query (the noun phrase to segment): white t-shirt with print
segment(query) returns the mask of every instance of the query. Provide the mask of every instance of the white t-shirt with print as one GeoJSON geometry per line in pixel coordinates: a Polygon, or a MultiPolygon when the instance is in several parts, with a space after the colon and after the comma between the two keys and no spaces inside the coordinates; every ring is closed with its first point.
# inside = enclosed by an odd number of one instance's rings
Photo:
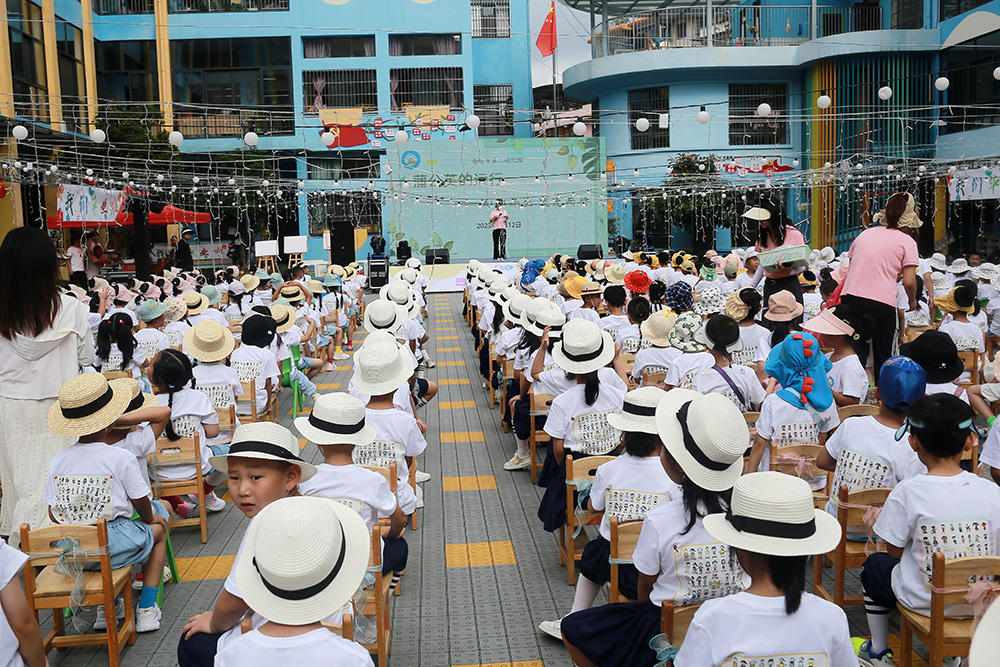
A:
{"type": "MultiPolygon", "coordinates": [[[[633,555],[633,563],[639,572],[656,578],[648,600],[658,608],[664,600],[672,600],[677,607],[698,604],[706,600],[734,594],[745,589],[749,584],[749,579],[738,565],[731,567],[728,546],[718,542],[704,528],[700,517],[686,534],[682,532],[687,525],[688,515],[680,492],[670,502],[652,509],[647,513],[633,555]]],[[[700,513],[706,514],[703,505],[700,513]]]]}
{"type": "MultiPolygon", "coordinates": [[[[985,334],[988,329],[989,320],[988,315],[983,309],[980,309],[979,313],[972,315],[966,315],[969,323],[974,324],[985,334]]],[[[945,324],[955,321],[951,313],[946,313],[943,318],[941,324],[945,324]]]]}
{"type": "Polygon", "coordinates": [[[770,331],[758,324],[755,323],[746,327],[740,326],[740,337],[743,344],[743,349],[733,354],[733,363],[750,366],[756,363],[758,354],[758,348],[761,340],[770,334],[770,331]]]}
{"type": "Polygon", "coordinates": [[[754,370],[742,365],[732,365],[719,369],[726,374],[732,382],[741,392],[744,403],[742,403],[730,385],[715,368],[713,366],[699,372],[694,378],[692,384],[692,390],[704,395],[715,393],[723,394],[728,398],[743,412],[752,411],[763,402],[766,393],[754,370]]]}
{"type": "MultiPolygon", "coordinates": [[[[0,540],[0,591],[13,581],[17,581],[29,556],[8,545],[4,540],[0,540]]],[[[24,663],[19,652],[19,642],[2,610],[0,610],[0,664],[4,667],[23,667],[24,663]]]]}
{"type": "Polygon", "coordinates": [[[927,382],[925,391],[927,396],[938,393],[945,393],[956,396],[968,404],[969,398],[967,391],[953,382],[928,384],[927,382]]]}
{"type": "Polygon", "coordinates": [[[767,333],[758,340],[757,347],[757,352],[753,362],[766,362],[771,349],[772,349],[773,332],[768,331],[767,333]]]}
{"type": "MultiPolygon", "coordinates": [[[[874,527],[874,532],[888,543],[903,548],[901,562],[892,570],[892,589],[902,606],[923,613],[928,613],[931,598],[930,581],[933,553],[941,551],[949,558],[997,555],[1000,524],[1000,488],[993,482],[964,471],[954,476],[920,475],[901,481],[890,493],[874,527]]],[[[946,608],[946,615],[971,615],[966,604],[959,608],[946,608]]]]}
{"type": "MultiPolygon", "coordinates": [[[[193,373],[198,390],[215,397],[213,401],[213,406],[220,407],[226,407],[237,404],[237,398],[242,397],[244,392],[241,382],[237,373],[231,366],[227,366],[222,362],[213,362],[211,363],[200,363],[194,367],[193,373]],[[231,390],[227,393],[224,388],[227,384],[231,390]]],[[[215,438],[208,440],[208,445],[228,444],[231,440],[232,433],[223,431],[215,438]]],[[[240,424],[238,416],[234,427],[240,424]]]]}
{"type": "Polygon", "coordinates": [[[600,535],[607,540],[611,539],[610,528],[611,517],[618,517],[619,523],[642,520],[649,510],[681,496],[681,488],[668,477],[657,454],[646,457],[635,457],[626,452],[597,468],[589,498],[594,510],[604,512],[599,529],[600,535]]]}
{"type": "MultiPolygon", "coordinates": [[[[281,372],[278,366],[275,354],[270,350],[244,343],[235,348],[230,358],[232,364],[237,365],[243,362],[257,362],[259,366],[259,374],[254,379],[255,404],[258,412],[262,412],[266,409],[269,398],[265,382],[270,378],[272,390],[276,390],[280,382],[281,372]]],[[[250,414],[249,406],[241,405],[241,409],[244,414],[250,414]]]]}
{"type": "Polygon", "coordinates": [[[665,384],[676,387],[689,388],[695,376],[714,365],[714,358],[709,352],[699,352],[695,353],[683,353],[677,356],[667,371],[665,384]]]}
{"type": "Polygon", "coordinates": [[[987,438],[980,451],[979,462],[990,467],[1000,469],[1000,428],[995,429],[991,428],[987,438]]]}
{"type": "MultiPolygon", "coordinates": [[[[846,396],[863,400],[867,395],[869,384],[869,378],[857,355],[852,352],[845,357],[832,363],[832,367],[827,374],[830,388],[846,396]]],[[[833,354],[829,353],[828,358],[833,354]]]]}
{"type": "Polygon", "coordinates": [[[627,322],[626,321],[618,330],[615,338],[616,342],[621,343],[625,340],[631,338],[637,339],[641,337],[640,325],[627,322]]]}
{"type": "Polygon", "coordinates": [[[145,354],[147,359],[151,362],[155,354],[170,347],[170,342],[168,336],[158,329],[146,327],[133,334],[145,354]],[[150,352],[154,353],[151,356],[150,352]]]}
{"type": "Polygon", "coordinates": [[[629,325],[629,321],[627,315],[608,315],[600,320],[600,328],[611,333],[613,338],[617,338],[617,333],[623,328],[629,325]]]}
{"type": "Polygon", "coordinates": [[[803,293],[802,296],[804,309],[803,316],[807,319],[814,317],[820,312],[823,303],[821,294],[814,292],[812,293],[803,293]]]}
{"type": "Polygon", "coordinates": [[[846,614],[840,607],[809,593],[803,593],[799,609],[792,615],[786,614],[784,597],[765,597],[744,592],[727,597],[706,601],[696,613],[674,663],[676,667],[705,667],[709,665],[727,667],[741,667],[755,660],[758,665],[806,665],[811,664],[815,667],[856,667],[858,660],[852,645],[846,614]]]}
{"type": "Polygon", "coordinates": [[[671,346],[663,347],[650,346],[639,350],[636,354],[631,374],[634,379],[638,380],[642,378],[644,370],[648,369],[650,373],[664,372],[668,370],[683,353],[678,349],[671,346]]]}
{"type": "Polygon", "coordinates": [[[188,321],[191,326],[194,326],[203,321],[209,320],[213,320],[225,327],[229,326],[224,314],[214,307],[210,307],[201,313],[189,316],[188,321]]]}
{"type": "MultiPolygon", "coordinates": [[[[422,454],[428,445],[413,415],[397,409],[377,410],[366,408],[366,424],[376,428],[376,441],[370,447],[374,448],[391,446],[396,452],[397,470],[401,484],[409,480],[409,471],[404,457],[413,457],[422,454]]],[[[361,453],[362,448],[355,447],[354,460],[366,465],[370,464],[361,453]]]]}
{"type": "Polygon", "coordinates": [[[107,371],[123,371],[128,373],[133,379],[138,380],[142,378],[142,364],[147,363],[147,357],[142,347],[137,344],[134,349],[129,364],[124,368],[122,367],[124,360],[123,355],[117,343],[111,342],[108,355],[107,360],[95,359],[96,363],[101,365],[102,372],[107,371]]]}
{"type": "Polygon", "coordinates": [[[111,521],[119,517],[131,517],[134,510],[130,499],[146,498],[151,493],[146,473],[140,470],[136,457],[122,449],[102,443],[77,443],[55,454],[49,465],[49,474],[44,492],[44,500],[58,522],[63,524],[76,523],[94,525],[101,518],[111,521]]]}
{"type": "Polygon", "coordinates": [[[602,385],[598,396],[593,405],[587,405],[585,398],[585,385],[575,384],[566,390],[555,395],[543,430],[553,438],[562,439],[565,450],[596,455],[605,454],[614,449],[620,444],[620,432],[607,422],[606,415],[610,413],[621,413],[625,393],[610,386],[602,385]]]}
{"type": "Polygon", "coordinates": [[[124,450],[134,455],[141,472],[148,478],[147,457],[156,451],[156,440],[152,429],[148,423],[143,423],[130,430],[122,440],[111,445],[124,450]]]}
{"type": "MultiPolygon", "coordinates": [[[[577,386],[575,377],[569,377],[564,370],[553,364],[554,367],[549,370],[544,370],[533,383],[532,388],[534,393],[542,393],[557,396],[577,386]]],[[[623,394],[628,391],[628,386],[612,368],[605,367],[598,370],[598,377],[603,391],[606,386],[623,394]]],[[[549,365],[549,356],[546,357],[545,368],[549,365]]]]}
{"type": "Polygon", "coordinates": [[[163,329],[164,334],[168,336],[168,338],[171,342],[171,346],[177,345],[183,348],[183,337],[186,332],[192,325],[184,320],[180,320],[166,324],[163,329]]]}
{"type": "MultiPolygon", "coordinates": [[[[186,387],[175,393],[171,404],[169,394],[158,394],[159,406],[171,405],[171,420],[175,433],[182,437],[192,437],[196,431],[199,435],[203,474],[211,470],[209,459],[213,454],[209,448],[204,428],[204,424],[219,424],[219,418],[210,400],[204,393],[186,387]]],[[[194,477],[196,473],[192,463],[157,467],[157,474],[162,480],[182,480],[194,477]]]]}
{"type": "Polygon", "coordinates": [[[950,321],[944,321],[939,325],[938,330],[948,334],[953,340],[959,351],[975,350],[980,353],[985,352],[984,335],[981,329],[977,325],[972,322],[959,322],[952,320],[950,321]]]}
{"type": "Polygon", "coordinates": [[[358,512],[365,521],[369,534],[380,517],[390,517],[397,507],[397,500],[384,476],[376,472],[357,465],[341,465],[335,466],[325,463],[319,463],[315,477],[299,484],[299,492],[303,495],[330,498],[348,506],[358,512]]]}
{"type": "MultiPolygon", "coordinates": [[[[777,392],[766,396],[760,408],[760,416],[755,426],[757,435],[779,447],[798,444],[819,444],[818,433],[827,433],[841,424],[834,401],[828,408],[816,414],[815,421],[810,411],[795,406],[782,399],[777,392]]],[[[826,483],[826,475],[822,474],[806,480],[815,491],[824,488],[826,483]]],[[[758,471],[770,470],[770,455],[769,448],[765,448],[758,471]]]]}
{"type": "MultiPolygon", "coordinates": [[[[536,378],[532,375],[531,370],[534,366],[537,355],[541,353],[541,347],[530,355],[530,363],[522,370],[528,382],[532,384],[532,389],[533,393],[548,393],[541,388],[535,386],[536,378]]],[[[558,368],[549,350],[552,348],[546,348],[542,369],[542,373],[552,370],[557,370],[558,368]]],[[[517,364],[515,361],[515,369],[517,369],[517,364]]],[[[562,375],[566,376],[564,370],[562,375]]]]}
{"type": "Polygon", "coordinates": [[[216,654],[214,667],[269,667],[279,664],[295,664],[308,665],[335,664],[339,667],[372,667],[373,663],[368,651],[360,645],[324,628],[320,628],[301,635],[289,637],[276,637],[264,635],[256,629],[235,638],[216,654]]]}
{"type": "Polygon", "coordinates": [[[601,318],[597,311],[592,308],[586,308],[580,307],[570,312],[567,316],[567,320],[582,319],[587,320],[599,325],[601,324],[601,318]]]}

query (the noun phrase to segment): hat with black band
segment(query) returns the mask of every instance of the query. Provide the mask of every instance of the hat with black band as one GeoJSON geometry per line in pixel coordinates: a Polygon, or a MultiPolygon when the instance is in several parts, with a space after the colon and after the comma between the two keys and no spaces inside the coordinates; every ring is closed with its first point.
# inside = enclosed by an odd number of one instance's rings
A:
{"type": "Polygon", "coordinates": [[[212,456],[209,460],[210,465],[219,472],[228,473],[230,458],[246,458],[285,462],[299,467],[301,471],[301,481],[305,481],[313,477],[317,471],[317,467],[303,461],[299,456],[299,443],[290,430],[276,423],[267,421],[244,423],[237,427],[234,431],[229,453],[224,455],[212,456]]]}
{"type": "Polygon", "coordinates": [[[60,388],[57,400],[48,411],[47,422],[50,429],[57,434],[73,437],[80,437],[96,433],[108,427],[124,413],[132,398],[131,390],[122,383],[111,385],[101,373],[83,373],[70,379],[60,388]]]}
{"type": "Polygon", "coordinates": [[[612,413],[607,415],[608,423],[616,429],[627,432],[641,432],[657,435],[656,421],[655,417],[657,404],[667,396],[667,392],[656,386],[644,386],[626,393],[621,413],[612,413]]]}
{"type": "Polygon", "coordinates": [[[322,395],[317,398],[312,411],[309,415],[296,418],[293,423],[295,429],[301,436],[318,445],[344,445],[365,446],[371,444],[376,439],[376,429],[365,422],[366,412],[365,403],[347,393],[337,392],[322,395]]]}
{"type": "Polygon", "coordinates": [[[584,374],[596,371],[611,362],[615,355],[614,341],[609,333],[600,329],[596,323],[582,319],[573,319],[563,325],[562,334],[558,344],[552,347],[553,359],[558,366],[569,373],[584,374]]]}

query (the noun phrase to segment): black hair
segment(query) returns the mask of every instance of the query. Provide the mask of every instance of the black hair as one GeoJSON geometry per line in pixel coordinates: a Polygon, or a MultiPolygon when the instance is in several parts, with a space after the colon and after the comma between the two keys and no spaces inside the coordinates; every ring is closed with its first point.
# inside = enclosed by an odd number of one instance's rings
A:
{"type": "Polygon", "coordinates": [[[833,314],[839,319],[850,325],[854,330],[857,337],[853,340],[863,343],[867,343],[873,334],[875,325],[874,320],[870,315],[863,314],[848,304],[843,303],[833,308],[833,314]]]}
{"type": "Polygon", "coordinates": [[[648,291],[648,297],[651,304],[662,304],[665,293],[667,289],[667,285],[661,281],[655,280],[651,282],[648,291]]]}
{"type": "Polygon", "coordinates": [[[492,333],[496,335],[500,333],[500,328],[505,319],[503,308],[498,304],[494,304],[494,309],[493,318],[491,323],[492,333]]]}
{"type": "Polygon", "coordinates": [[[792,331],[797,331],[798,327],[797,326],[793,328],[791,321],[778,322],[770,321],[771,336],[770,345],[772,349],[782,342],[792,331]]]}
{"type": "Polygon", "coordinates": [[[757,202],[757,206],[766,210],[770,213],[769,224],[767,228],[759,225],[758,232],[758,242],[762,248],[767,245],[768,237],[772,240],[775,246],[780,246],[784,244],[785,236],[790,222],[780,201],[775,200],[771,196],[765,195],[757,202]]]}
{"type": "Polygon", "coordinates": [[[293,280],[292,275],[292,268],[287,268],[281,271],[281,276],[284,282],[289,282],[293,280]]]}
{"type": "Polygon", "coordinates": [[[27,227],[17,227],[8,232],[0,246],[0,336],[11,341],[19,334],[29,337],[38,336],[51,326],[61,306],[61,292],[58,285],[58,264],[55,246],[52,240],[44,230],[27,227]]]}
{"type": "MultiPolygon", "coordinates": [[[[746,559],[765,565],[773,585],[784,593],[786,615],[791,615],[798,611],[801,605],[802,596],[806,585],[806,568],[812,556],[774,556],[740,549],[746,559]]],[[[730,546],[730,553],[731,565],[735,566],[738,551],[730,546]]]]}
{"type": "Polygon", "coordinates": [[[292,275],[294,279],[298,279],[305,275],[305,271],[302,265],[297,264],[290,269],[292,275]]]}
{"type": "Polygon", "coordinates": [[[915,277],[916,283],[915,294],[917,303],[926,302],[926,296],[924,288],[924,282],[922,277],[918,273],[915,277]]]}
{"type": "Polygon", "coordinates": [[[620,285],[611,285],[605,288],[603,296],[605,301],[611,306],[617,308],[621,308],[625,306],[626,298],[626,291],[624,287],[620,285]]]}
{"type": "Polygon", "coordinates": [[[250,296],[249,292],[237,293],[228,290],[229,300],[229,305],[234,305],[239,309],[240,314],[244,314],[242,302],[244,298],[250,296]]]}
{"type": "Polygon", "coordinates": [[[760,311],[762,304],[762,296],[753,288],[747,288],[741,289],[738,295],[739,299],[745,304],[748,310],[747,315],[744,319],[753,319],[760,311]]]}
{"type": "Polygon", "coordinates": [[[269,317],[273,316],[270,310],[267,306],[261,305],[257,305],[252,308],[252,312],[254,312],[269,317]]]}
{"type": "Polygon", "coordinates": [[[720,492],[709,491],[699,486],[685,475],[681,483],[683,503],[687,520],[681,534],[686,534],[694,527],[698,520],[709,514],[724,513],[729,502],[731,490],[720,492]]]}
{"type": "Polygon", "coordinates": [[[584,374],[569,374],[576,378],[583,376],[586,378],[585,387],[585,401],[587,406],[591,406],[598,400],[600,393],[600,382],[597,370],[584,374]]]}
{"type": "Polygon", "coordinates": [[[663,250],[658,252],[656,256],[661,265],[665,267],[671,265],[670,258],[670,254],[668,250],[663,250]]]}
{"type": "Polygon", "coordinates": [[[122,370],[126,370],[132,360],[135,349],[138,343],[132,334],[132,319],[127,313],[116,313],[101,322],[98,328],[96,340],[96,355],[103,363],[107,362],[110,352],[111,344],[116,343],[123,356],[122,370]]]}
{"type": "Polygon", "coordinates": [[[932,455],[941,458],[951,458],[962,452],[966,441],[971,431],[974,414],[970,405],[952,394],[938,393],[919,398],[907,411],[911,435],[915,436],[925,450],[932,455]],[[958,428],[962,424],[968,424],[963,428],[958,428]]]}
{"type": "MultiPolygon", "coordinates": [[[[185,354],[171,348],[160,351],[156,362],[150,367],[149,376],[152,383],[158,388],[167,390],[168,396],[168,406],[172,408],[172,404],[175,393],[183,389],[190,383],[192,389],[195,385],[191,362],[185,354]]],[[[172,420],[167,420],[165,432],[169,440],[174,441],[181,438],[174,430],[172,420]]]]}
{"type": "Polygon", "coordinates": [[[982,257],[982,253],[978,250],[971,250],[968,254],[969,258],[973,255],[977,255],[981,257],[982,257]]]}
{"type": "Polygon", "coordinates": [[[824,267],[820,270],[818,278],[822,282],[828,280],[833,280],[833,271],[828,267],[824,267]]]}
{"type": "Polygon", "coordinates": [[[821,294],[825,294],[832,295],[836,290],[839,284],[834,279],[830,278],[822,280],[820,286],[820,290],[821,294]]]}
{"type": "Polygon", "coordinates": [[[963,302],[970,303],[974,306],[974,312],[970,315],[974,316],[978,315],[981,309],[981,306],[977,297],[978,293],[978,289],[975,283],[970,279],[963,279],[955,282],[956,292],[955,290],[956,304],[964,305],[958,301],[958,297],[961,291],[968,290],[968,296],[963,296],[963,302]],[[957,288],[964,288],[966,289],[960,290],[957,288]]]}
{"type": "Polygon", "coordinates": [[[651,306],[649,301],[644,297],[635,297],[629,301],[627,309],[627,315],[633,320],[635,324],[639,324],[647,319],[651,314],[651,306]]]}
{"type": "MultiPolygon", "coordinates": [[[[802,276],[803,279],[810,282],[813,282],[817,280],[815,273],[808,269],[803,271],[802,276]]],[[[803,285],[803,289],[804,288],[816,287],[809,285],[803,285]]]]}
{"type": "Polygon", "coordinates": [[[539,337],[525,328],[522,328],[522,334],[518,344],[517,349],[527,349],[533,355],[540,347],[541,343],[539,337]]]}
{"type": "Polygon", "coordinates": [[[626,453],[635,457],[648,457],[658,453],[662,443],[658,435],[635,431],[623,431],[623,441],[626,453]]]}

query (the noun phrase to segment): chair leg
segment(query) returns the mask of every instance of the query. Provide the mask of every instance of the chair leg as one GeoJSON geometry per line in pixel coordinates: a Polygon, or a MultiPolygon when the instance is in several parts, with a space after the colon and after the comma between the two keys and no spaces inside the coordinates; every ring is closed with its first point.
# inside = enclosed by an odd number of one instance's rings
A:
{"type": "Polygon", "coordinates": [[[905,617],[901,617],[900,642],[901,663],[902,667],[911,667],[912,663],[912,629],[905,617]]]}
{"type": "MultiPolygon", "coordinates": [[[[571,586],[575,585],[575,542],[571,530],[567,527],[564,531],[566,543],[566,561],[568,582],[571,586]]],[[[567,511],[572,511],[568,509],[567,511]]]]}
{"type": "Polygon", "coordinates": [[[198,494],[199,516],[202,542],[203,544],[207,543],[207,516],[205,502],[205,497],[204,488],[200,489],[198,494]]]}
{"type": "Polygon", "coordinates": [[[821,592],[819,592],[822,587],[822,555],[815,555],[813,559],[813,586],[812,590],[813,594],[819,596],[821,592]]]}
{"type": "Polygon", "coordinates": [[[834,564],[834,601],[836,605],[842,608],[844,607],[846,566],[845,568],[842,554],[834,564]]]}

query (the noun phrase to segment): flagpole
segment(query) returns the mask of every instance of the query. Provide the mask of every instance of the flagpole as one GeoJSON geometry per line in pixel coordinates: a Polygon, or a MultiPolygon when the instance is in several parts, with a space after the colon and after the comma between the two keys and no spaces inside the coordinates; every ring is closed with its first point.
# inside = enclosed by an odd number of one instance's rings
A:
{"type": "MultiPolygon", "coordinates": [[[[557,68],[556,62],[557,54],[556,56],[557,46],[553,48],[552,59],[552,78],[553,100],[553,111],[555,114],[558,110],[557,99],[556,67],[557,68]]],[[[558,126],[557,117],[554,116],[554,136],[558,136],[558,126]]]]}

